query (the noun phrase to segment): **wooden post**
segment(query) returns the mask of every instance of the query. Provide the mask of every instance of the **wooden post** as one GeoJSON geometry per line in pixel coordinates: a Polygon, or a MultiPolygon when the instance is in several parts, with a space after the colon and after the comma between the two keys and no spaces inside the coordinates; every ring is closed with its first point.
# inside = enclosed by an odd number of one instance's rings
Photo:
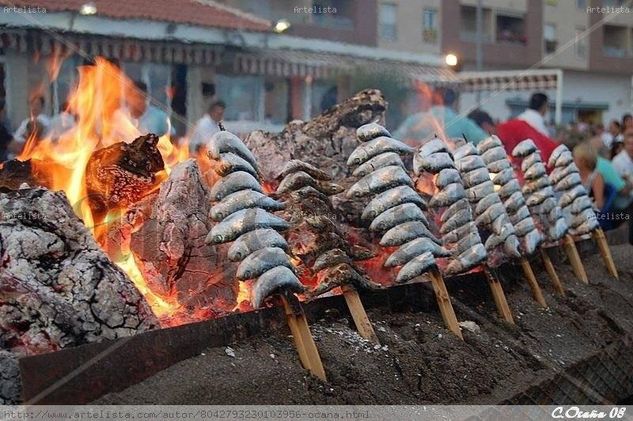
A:
{"type": "Polygon", "coordinates": [[[515,324],[502,287],[499,281],[495,278],[487,267],[484,267],[484,271],[490,287],[492,294],[500,316],[508,323],[515,324]]]}
{"type": "Polygon", "coordinates": [[[367,315],[361,300],[357,291],[352,285],[343,285],[341,288],[350,313],[360,336],[367,340],[376,344],[380,344],[379,340],[367,315]]]}
{"type": "Polygon", "coordinates": [[[598,246],[600,253],[609,273],[617,279],[619,280],[619,276],[608,245],[604,232],[601,228],[599,228],[593,232],[592,235],[598,246]]]}
{"type": "Polygon", "coordinates": [[[544,265],[547,272],[550,278],[557,293],[561,295],[565,295],[565,292],[562,283],[559,278],[556,272],[553,264],[545,248],[541,248],[540,250],[544,265]]]}
{"type": "Polygon", "coordinates": [[[457,336],[461,339],[463,338],[453,307],[443,278],[437,270],[433,270],[430,274],[433,287],[439,309],[446,326],[457,336]]]}
{"type": "Polygon", "coordinates": [[[584,283],[587,284],[589,283],[588,278],[573,239],[570,235],[566,235],[564,239],[564,247],[567,255],[570,261],[571,266],[574,273],[577,278],[584,283]]]}
{"type": "Polygon", "coordinates": [[[528,260],[525,257],[521,259],[521,264],[524,274],[526,277],[531,290],[532,294],[534,298],[539,304],[542,308],[547,308],[547,305],[540,287],[535,277],[534,273],[528,260]]]}
{"type": "Polygon", "coordinates": [[[280,295],[287,321],[293,337],[294,342],[302,364],[310,373],[323,381],[327,381],[322,362],[317,348],[311,333],[304,313],[300,303],[294,295],[290,293],[285,293],[280,295]]]}

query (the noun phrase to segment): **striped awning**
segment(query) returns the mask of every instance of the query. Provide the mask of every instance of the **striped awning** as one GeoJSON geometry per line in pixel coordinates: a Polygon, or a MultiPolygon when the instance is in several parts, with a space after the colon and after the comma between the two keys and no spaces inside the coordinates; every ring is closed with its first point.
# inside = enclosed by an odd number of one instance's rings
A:
{"type": "Polygon", "coordinates": [[[555,69],[551,70],[541,70],[488,72],[484,71],[478,72],[464,72],[457,75],[460,82],[460,91],[465,92],[500,91],[541,90],[555,89],[559,81],[558,78],[559,71],[555,69]]]}
{"type": "Polygon", "coordinates": [[[434,84],[454,84],[459,82],[452,70],[446,68],[407,62],[388,60],[377,60],[320,52],[313,52],[293,50],[262,50],[237,53],[233,61],[235,73],[252,74],[260,74],[272,76],[285,77],[297,76],[302,77],[310,76],[316,79],[333,77],[343,74],[349,74],[359,70],[371,73],[384,73],[396,76],[401,76],[416,81],[434,84]]]}
{"type": "Polygon", "coordinates": [[[216,65],[220,63],[223,49],[221,46],[213,45],[188,44],[173,42],[157,42],[72,34],[54,33],[45,33],[29,31],[5,31],[0,34],[3,48],[15,49],[22,53],[29,51],[42,57],[54,55],[66,56],[78,52],[82,53],[88,56],[99,56],[126,61],[205,65],[216,65]]]}

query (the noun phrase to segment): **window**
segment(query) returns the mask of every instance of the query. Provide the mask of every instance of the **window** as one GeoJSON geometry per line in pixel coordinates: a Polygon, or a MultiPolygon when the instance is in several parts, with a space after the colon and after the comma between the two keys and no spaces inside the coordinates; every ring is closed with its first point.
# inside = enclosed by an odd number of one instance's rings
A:
{"type": "Polygon", "coordinates": [[[433,9],[429,9],[425,8],[423,11],[423,38],[424,42],[431,43],[436,43],[438,36],[438,31],[437,10],[433,9]]]}
{"type": "Polygon", "coordinates": [[[576,0],[576,7],[579,9],[586,9],[587,7],[587,0],[576,0]]]}
{"type": "Polygon", "coordinates": [[[381,3],[379,11],[379,35],[382,40],[389,41],[397,41],[397,5],[390,3],[381,3]]]}
{"type": "Polygon", "coordinates": [[[524,20],[522,17],[511,16],[497,15],[496,21],[497,33],[497,41],[525,44],[528,41],[525,35],[524,20]]]}
{"type": "Polygon", "coordinates": [[[263,99],[262,101],[263,83],[263,77],[259,76],[240,76],[216,75],[217,97],[225,102],[227,106],[225,113],[225,119],[229,121],[260,121],[262,117],[263,99]]]}
{"type": "Polygon", "coordinates": [[[603,25],[603,51],[606,56],[613,57],[625,57],[627,50],[627,28],[622,26],[610,25],[603,25]]]}
{"type": "Polygon", "coordinates": [[[554,24],[546,23],[544,27],[544,33],[543,31],[545,54],[551,54],[555,52],[557,48],[557,44],[556,27],[554,24]]]}
{"type": "Polygon", "coordinates": [[[575,32],[575,52],[577,57],[585,58],[586,54],[587,45],[586,45],[585,28],[583,27],[576,27],[575,32]]]}

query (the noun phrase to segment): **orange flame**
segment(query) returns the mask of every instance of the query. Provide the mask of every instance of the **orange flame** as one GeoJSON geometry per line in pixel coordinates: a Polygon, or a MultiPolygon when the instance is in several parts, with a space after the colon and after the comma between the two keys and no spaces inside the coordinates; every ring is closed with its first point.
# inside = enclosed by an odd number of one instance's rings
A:
{"type": "MultiPolygon", "coordinates": [[[[18,159],[23,161],[31,159],[33,165],[39,171],[46,174],[48,187],[53,190],[64,191],[75,212],[91,230],[99,244],[119,267],[125,271],[145,298],[159,319],[168,317],[174,314],[180,309],[180,305],[175,297],[161,295],[151,290],[137,264],[137,260],[129,244],[129,231],[127,240],[116,250],[107,250],[107,230],[125,214],[126,209],[115,209],[110,211],[103,221],[96,221],[87,199],[86,176],[86,167],[91,156],[97,149],[109,146],[122,141],[130,142],[140,135],[132,120],[121,113],[124,98],[131,88],[132,82],[116,66],[104,59],[97,58],[94,66],[83,66],[79,68],[79,81],[69,98],[69,110],[77,115],[77,125],[55,141],[49,138],[40,139],[32,133],[18,159]]],[[[165,161],[167,173],[176,164],[189,158],[188,145],[173,145],[169,135],[160,138],[158,147],[165,161]]],[[[56,77],[61,66],[62,59],[58,57],[50,60],[50,75],[56,77]]]]}

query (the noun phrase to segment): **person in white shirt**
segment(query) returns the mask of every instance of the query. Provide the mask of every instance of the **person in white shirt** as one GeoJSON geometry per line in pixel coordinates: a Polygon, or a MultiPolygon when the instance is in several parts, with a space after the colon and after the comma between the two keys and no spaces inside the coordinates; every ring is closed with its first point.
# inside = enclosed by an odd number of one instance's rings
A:
{"type": "Polygon", "coordinates": [[[150,104],[147,92],[147,85],[141,81],[134,81],[127,91],[125,97],[125,106],[116,110],[113,114],[112,119],[115,130],[113,137],[128,142],[133,141],[135,137],[151,133],[159,137],[167,134],[171,134],[171,122],[169,117],[166,112],[150,104]]]}
{"type": "Polygon", "coordinates": [[[624,149],[619,154],[615,156],[612,162],[618,173],[626,180],[630,182],[633,181],[633,127],[626,130],[623,135],[624,139],[624,149]]]}
{"type": "Polygon", "coordinates": [[[608,130],[604,131],[601,135],[602,140],[605,146],[610,150],[611,150],[615,142],[622,142],[621,127],[620,122],[616,120],[612,120],[609,125],[608,130]]]}
{"type": "Polygon", "coordinates": [[[27,124],[33,120],[37,120],[43,129],[42,138],[47,136],[50,123],[50,118],[46,115],[43,112],[45,104],[45,100],[43,96],[35,96],[29,99],[29,117],[23,120],[17,129],[14,134],[14,139],[17,144],[22,145],[26,142],[27,124]]]}
{"type": "Polygon", "coordinates": [[[223,101],[215,101],[210,106],[207,113],[196,123],[189,140],[189,147],[191,152],[195,152],[208,143],[212,135],[213,135],[221,130],[219,125],[223,119],[226,105],[223,101]]]}
{"type": "Polygon", "coordinates": [[[65,102],[60,106],[59,113],[52,118],[50,122],[49,133],[50,138],[56,141],[63,135],[75,127],[76,123],[76,117],[68,109],[68,104],[69,103],[65,102]]]}
{"type": "Polygon", "coordinates": [[[520,120],[527,122],[530,126],[544,135],[550,137],[550,134],[545,123],[545,119],[544,118],[548,110],[548,96],[542,93],[534,93],[530,98],[529,104],[527,109],[517,117],[520,120]]]}

